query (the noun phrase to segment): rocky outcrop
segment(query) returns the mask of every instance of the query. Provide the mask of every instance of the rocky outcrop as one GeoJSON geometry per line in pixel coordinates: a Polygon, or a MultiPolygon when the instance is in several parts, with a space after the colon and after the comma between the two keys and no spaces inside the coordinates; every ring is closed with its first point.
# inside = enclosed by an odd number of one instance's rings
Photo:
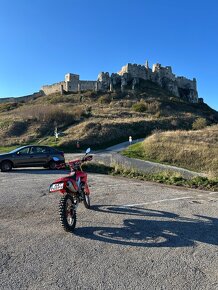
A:
{"type": "Polygon", "coordinates": [[[110,85],[110,76],[108,72],[102,72],[98,75],[98,79],[97,80],[99,84],[99,90],[106,91],[109,89],[110,85]]]}

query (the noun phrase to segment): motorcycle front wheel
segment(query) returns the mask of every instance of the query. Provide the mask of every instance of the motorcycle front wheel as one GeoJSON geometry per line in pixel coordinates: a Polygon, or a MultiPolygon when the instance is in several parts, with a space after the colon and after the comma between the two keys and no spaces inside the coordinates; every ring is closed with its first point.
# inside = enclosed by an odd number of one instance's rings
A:
{"type": "Polygon", "coordinates": [[[88,209],[89,209],[91,205],[90,204],[90,196],[85,194],[84,195],[84,199],[83,203],[84,201],[84,206],[88,209]]]}
{"type": "Polygon", "coordinates": [[[76,222],[76,212],[74,203],[73,199],[70,195],[66,194],[68,195],[61,197],[59,204],[59,210],[60,218],[60,222],[65,231],[69,232],[73,232],[74,228],[75,230],[76,222]]]}

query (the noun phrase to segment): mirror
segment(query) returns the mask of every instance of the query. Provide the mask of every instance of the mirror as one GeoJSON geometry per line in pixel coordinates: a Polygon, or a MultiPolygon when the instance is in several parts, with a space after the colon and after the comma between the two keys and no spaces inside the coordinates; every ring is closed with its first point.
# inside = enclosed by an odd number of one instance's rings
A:
{"type": "Polygon", "coordinates": [[[91,149],[89,147],[86,151],[86,154],[90,153],[91,149]]]}
{"type": "Polygon", "coordinates": [[[55,157],[53,157],[53,159],[55,162],[59,161],[59,158],[55,157]]]}

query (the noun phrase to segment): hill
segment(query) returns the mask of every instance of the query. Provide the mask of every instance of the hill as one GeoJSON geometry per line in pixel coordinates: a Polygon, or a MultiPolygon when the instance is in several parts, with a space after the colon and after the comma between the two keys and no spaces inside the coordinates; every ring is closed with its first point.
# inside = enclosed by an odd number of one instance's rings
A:
{"type": "Polygon", "coordinates": [[[218,125],[215,125],[199,130],[182,131],[182,130],[164,132],[157,132],[153,134],[140,143],[133,145],[124,151],[124,155],[137,158],[173,165],[185,168],[198,172],[206,173],[213,177],[218,177],[218,125]]]}
{"type": "Polygon", "coordinates": [[[134,139],[147,136],[155,130],[176,130],[180,129],[185,130],[191,129],[194,121],[200,117],[205,119],[208,125],[214,124],[218,123],[218,112],[212,109],[204,103],[190,103],[174,96],[156,84],[150,81],[143,81],[135,91],[127,90],[123,93],[119,91],[108,93],[87,91],[82,93],[71,93],[63,95],[59,94],[53,94],[46,96],[37,96],[30,98],[15,99],[9,102],[0,103],[0,147],[15,146],[32,143],[46,144],[60,147],[67,151],[76,151],[76,143],[79,139],[81,149],[90,146],[94,149],[105,147],[127,140],[130,134],[134,139]],[[55,126],[60,134],[56,144],[54,134],[55,126]]]}

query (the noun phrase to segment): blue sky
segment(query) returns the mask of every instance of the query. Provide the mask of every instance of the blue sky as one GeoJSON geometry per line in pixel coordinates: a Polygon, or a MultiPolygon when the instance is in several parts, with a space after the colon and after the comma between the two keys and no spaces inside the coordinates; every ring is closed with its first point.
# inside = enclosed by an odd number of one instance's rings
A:
{"type": "Polygon", "coordinates": [[[164,66],[171,65],[175,74],[185,76],[189,78],[197,77],[199,97],[203,97],[206,103],[218,111],[218,23],[218,0],[212,0],[100,0],[0,0],[0,97],[19,96],[30,94],[39,90],[42,85],[55,83],[64,80],[64,75],[69,72],[80,74],[80,80],[96,80],[98,73],[102,71],[115,72],[119,71],[121,67],[129,62],[143,64],[148,59],[150,65],[158,62],[164,66]]]}

